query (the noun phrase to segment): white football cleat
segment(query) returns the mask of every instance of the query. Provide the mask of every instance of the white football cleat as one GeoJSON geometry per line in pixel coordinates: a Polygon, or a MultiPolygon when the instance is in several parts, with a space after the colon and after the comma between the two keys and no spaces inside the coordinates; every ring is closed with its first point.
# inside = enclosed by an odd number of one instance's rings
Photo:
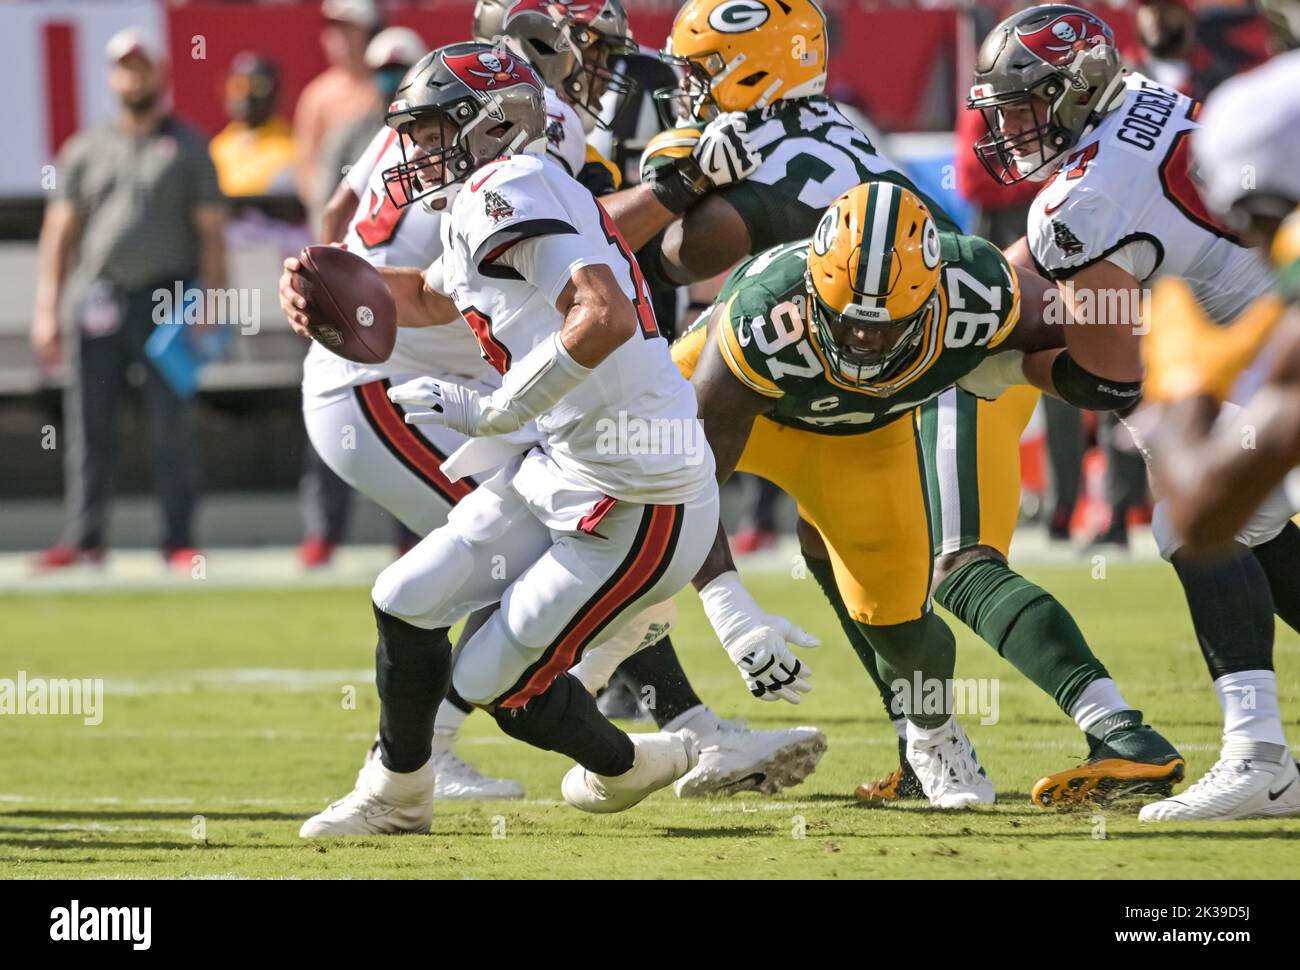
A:
{"type": "Polygon", "coordinates": [[[803,782],[815,769],[827,748],[827,737],[818,729],[804,726],[782,730],[752,730],[734,722],[720,721],[715,729],[698,733],[690,732],[699,749],[698,765],[675,783],[676,794],[682,798],[731,795],[743,791],[754,791],[770,795],[803,782]]]}
{"type": "Polygon", "coordinates": [[[522,785],[517,781],[486,776],[456,755],[449,747],[440,751],[435,743],[432,761],[436,777],[433,794],[434,800],[487,800],[522,799],[525,793],[522,785]]]}
{"type": "Polygon", "coordinates": [[[574,808],[593,813],[614,813],[630,808],[654,792],[676,781],[695,766],[698,755],[692,739],[676,733],[656,732],[629,735],[636,749],[633,767],[619,776],[602,776],[589,771],[577,764],[567,772],[560,784],[564,800],[574,808]]]}
{"type": "Polygon", "coordinates": [[[1178,795],[1144,806],[1139,813],[1140,821],[1223,821],[1253,818],[1300,817],[1300,772],[1288,751],[1280,765],[1258,760],[1223,757],[1200,779],[1178,795]]]}
{"type": "Polygon", "coordinates": [[[927,739],[919,737],[917,727],[908,722],[907,757],[932,807],[940,809],[956,809],[978,804],[993,804],[996,797],[994,787],[979,762],[969,739],[954,717],[937,732],[927,739]]]}
{"type": "Polygon", "coordinates": [[[299,834],[302,838],[381,835],[429,832],[433,813],[432,794],[434,783],[432,760],[411,774],[399,775],[389,772],[378,761],[368,762],[359,776],[357,785],[351,793],[308,820],[301,826],[299,834]]]}

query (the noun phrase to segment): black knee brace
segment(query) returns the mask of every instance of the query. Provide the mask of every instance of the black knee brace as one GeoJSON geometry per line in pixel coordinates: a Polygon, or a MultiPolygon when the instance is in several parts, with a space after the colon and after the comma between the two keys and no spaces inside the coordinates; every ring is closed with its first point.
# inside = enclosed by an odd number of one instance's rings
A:
{"type": "Polygon", "coordinates": [[[558,677],[547,690],[520,708],[495,708],[492,714],[505,734],[536,747],[565,754],[588,770],[601,775],[611,776],[623,774],[633,766],[635,749],[629,737],[599,713],[594,699],[575,676],[565,673],[558,677]]]}

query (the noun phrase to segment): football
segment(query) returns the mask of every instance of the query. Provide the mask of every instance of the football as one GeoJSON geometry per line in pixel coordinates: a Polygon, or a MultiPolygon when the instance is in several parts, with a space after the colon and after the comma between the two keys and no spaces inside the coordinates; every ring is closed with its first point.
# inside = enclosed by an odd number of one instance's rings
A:
{"type": "Polygon", "coordinates": [[[391,354],[396,340],[396,306],[387,286],[379,272],[363,258],[339,247],[314,244],[303,250],[300,256],[313,322],[309,328],[312,338],[334,354],[356,363],[377,364],[386,361],[391,354]]]}

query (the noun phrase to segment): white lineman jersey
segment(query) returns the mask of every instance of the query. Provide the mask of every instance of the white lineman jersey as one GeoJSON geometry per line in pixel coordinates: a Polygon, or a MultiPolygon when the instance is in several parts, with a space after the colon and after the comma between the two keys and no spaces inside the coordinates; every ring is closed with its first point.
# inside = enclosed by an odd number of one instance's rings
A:
{"type": "Polygon", "coordinates": [[[1082,139],[1035,198],[1028,217],[1028,241],[1035,261],[1051,279],[1066,279],[1086,267],[1120,253],[1138,251],[1135,275],[1144,285],[1165,274],[1185,278],[1212,319],[1225,324],[1271,285],[1270,267],[1258,252],[1242,245],[1216,221],[1204,205],[1191,163],[1191,137],[1197,126],[1198,103],[1137,73],[1127,76],[1125,99],[1082,139]]]}
{"type": "Polygon", "coordinates": [[[1221,211],[1251,192],[1300,200],[1300,49],[1276,57],[1262,67],[1237,76],[1218,87],[1206,102],[1201,129],[1193,138],[1193,151],[1207,188],[1207,200],[1221,211]]]}
{"type": "MultiPolygon", "coordinates": [[[[375,266],[425,267],[441,255],[441,215],[415,203],[399,209],[389,197],[383,178],[384,171],[404,161],[398,133],[385,125],[378,130],[357,162],[348,171],[343,180],[360,202],[345,235],[345,246],[375,266]]],[[[393,353],[384,364],[366,365],[349,362],[313,342],[304,365],[304,395],[315,398],[332,397],[340,391],[378,380],[420,374],[466,377],[495,387],[500,375],[484,362],[475,336],[462,323],[436,327],[399,329],[393,353]]],[[[547,152],[575,175],[585,162],[584,130],[575,110],[548,88],[544,94],[547,117],[547,152]]]]}
{"type": "Polygon", "coordinates": [[[557,490],[593,490],[619,500],[643,503],[688,502],[714,486],[714,461],[697,420],[696,394],[671,361],[668,345],[657,329],[645,282],[629,248],[610,217],[591,194],[547,158],[518,154],[491,163],[472,174],[456,197],[444,226],[442,266],[431,267],[430,275],[450,295],[478,337],[486,359],[502,373],[562,328],[563,318],[554,304],[576,269],[589,264],[606,264],[637,312],[638,331],[599,364],[591,375],[535,422],[562,483],[557,490]],[[568,270],[539,288],[496,258],[520,241],[541,237],[571,240],[576,255],[568,270]]]}

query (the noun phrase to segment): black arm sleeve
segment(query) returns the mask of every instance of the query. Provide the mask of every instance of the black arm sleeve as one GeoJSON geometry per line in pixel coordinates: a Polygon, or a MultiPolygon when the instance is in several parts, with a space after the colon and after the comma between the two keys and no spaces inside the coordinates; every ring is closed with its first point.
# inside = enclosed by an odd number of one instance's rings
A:
{"type": "Polygon", "coordinates": [[[1107,380],[1092,373],[1075,362],[1067,350],[1057,356],[1052,365],[1052,380],[1058,394],[1066,402],[1082,409],[1100,411],[1120,411],[1126,413],[1136,406],[1141,396],[1141,382],[1119,382],[1107,380]]]}

